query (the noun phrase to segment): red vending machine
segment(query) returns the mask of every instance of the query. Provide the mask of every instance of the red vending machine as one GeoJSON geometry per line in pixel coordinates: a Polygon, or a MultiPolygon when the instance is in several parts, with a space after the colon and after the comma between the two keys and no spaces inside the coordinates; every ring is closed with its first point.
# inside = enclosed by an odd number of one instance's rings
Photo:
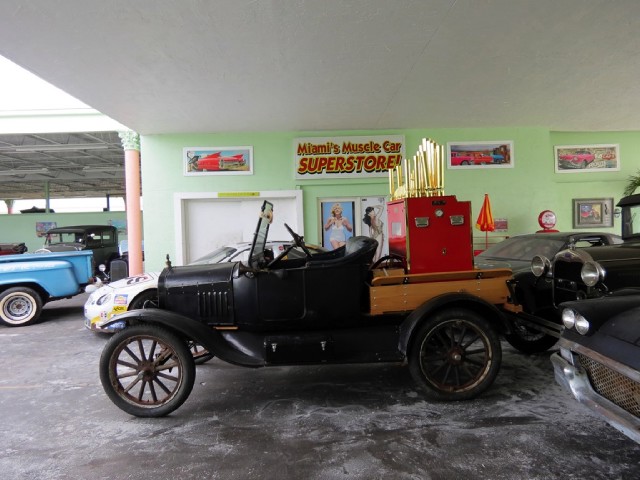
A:
{"type": "Polygon", "coordinates": [[[389,201],[387,207],[390,252],[405,257],[411,274],[473,270],[474,266],[471,215],[471,201],[458,201],[454,195],[450,196],[435,196],[408,198],[389,201]]]}

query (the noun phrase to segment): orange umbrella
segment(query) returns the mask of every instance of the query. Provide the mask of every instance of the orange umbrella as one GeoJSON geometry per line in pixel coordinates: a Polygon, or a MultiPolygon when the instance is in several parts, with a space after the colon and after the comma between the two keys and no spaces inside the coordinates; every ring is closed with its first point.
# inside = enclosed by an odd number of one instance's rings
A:
{"type": "Polygon", "coordinates": [[[495,226],[492,213],[489,199],[488,194],[485,194],[484,201],[479,214],[478,218],[476,222],[476,227],[480,230],[485,232],[485,248],[488,248],[488,231],[495,231],[495,226]]]}

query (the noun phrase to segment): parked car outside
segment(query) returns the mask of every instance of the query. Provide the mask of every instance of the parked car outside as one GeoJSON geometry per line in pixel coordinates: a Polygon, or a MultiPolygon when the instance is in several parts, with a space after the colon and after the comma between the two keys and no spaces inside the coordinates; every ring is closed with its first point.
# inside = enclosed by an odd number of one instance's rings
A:
{"type": "Polygon", "coordinates": [[[79,225],[53,228],[47,231],[45,241],[43,248],[36,251],[36,253],[89,250],[93,251],[94,273],[99,276],[100,272],[98,268],[101,264],[104,264],[108,273],[112,261],[119,258],[118,241],[118,232],[116,227],[109,225],[79,225]]]}
{"type": "Polygon", "coordinates": [[[560,168],[587,168],[595,159],[595,155],[588,150],[577,150],[568,153],[560,154],[558,157],[558,164],[560,168]]]}
{"type": "Polygon", "coordinates": [[[632,294],[616,294],[606,297],[564,303],[562,317],[565,328],[558,343],[559,351],[551,355],[556,381],[574,396],[577,400],[617,429],[635,441],[640,442],[640,290],[632,294]]]}
{"type": "Polygon", "coordinates": [[[510,303],[505,304],[504,308],[514,324],[514,333],[505,336],[508,342],[515,348],[525,353],[536,353],[546,350],[555,344],[560,333],[561,327],[560,311],[553,305],[552,284],[549,278],[536,278],[531,269],[532,259],[538,256],[553,258],[556,254],[572,245],[579,251],[603,245],[621,244],[623,240],[621,236],[604,232],[544,232],[514,236],[492,246],[474,258],[477,268],[512,268],[514,277],[507,282],[510,292],[510,303]],[[532,320],[536,328],[531,328],[532,320]]]}
{"type": "MultiPolygon", "coordinates": [[[[159,272],[151,272],[133,276],[103,285],[91,293],[84,306],[85,327],[92,331],[103,332],[112,332],[117,328],[103,329],[102,325],[111,320],[114,315],[151,305],[156,306],[157,287],[159,272]]],[[[221,247],[190,263],[189,265],[200,265],[240,261],[247,262],[251,247],[251,242],[242,242],[237,244],[221,247]]],[[[291,245],[292,241],[273,241],[267,243],[267,247],[277,255],[291,245]]],[[[323,247],[308,244],[307,248],[314,254],[326,251],[323,247]]],[[[288,254],[291,258],[304,255],[300,250],[294,249],[288,254]]]]}

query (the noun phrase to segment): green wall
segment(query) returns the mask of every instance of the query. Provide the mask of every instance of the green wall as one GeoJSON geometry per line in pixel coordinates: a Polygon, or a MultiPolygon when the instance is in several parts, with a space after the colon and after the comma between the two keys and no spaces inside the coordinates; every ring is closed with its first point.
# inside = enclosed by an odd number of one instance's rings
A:
{"type": "MultiPolygon", "coordinates": [[[[175,258],[174,205],[173,192],[227,192],[301,189],[303,193],[305,239],[311,243],[320,243],[317,199],[323,197],[346,197],[388,195],[388,179],[330,180],[299,181],[294,178],[293,157],[293,140],[298,137],[394,134],[405,135],[406,156],[413,156],[422,138],[426,137],[446,146],[447,142],[510,140],[514,142],[514,168],[445,170],[445,193],[471,202],[474,223],[486,192],[490,196],[494,218],[508,218],[509,231],[489,235],[496,237],[532,232],[539,229],[537,218],[542,209],[554,210],[558,219],[557,230],[572,230],[572,198],[614,197],[614,204],[621,197],[628,176],[640,169],[640,161],[635,157],[640,150],[640,132],[554,132],[541,128],[502,128],[497,129],[457,129],[296,132],[149,135],[141,138],[142,175],[145,219],[144,227],[146,270],[157,270],[163,268],[166,252],[175,258]],[[215,176],[187,177],[183,175],[182,152],[184,147],[202,146],[246,146],[253,146],[254,174],[249,176],[215,176]],[[607,144],[620,144],[621,170],[613,172],[573,173],[556,174],[554,168],[554,145],[607,144]]],[[[618,233],[620,229],[619,219],[615,219],[613,228],[603,229],[618,233]]],[[[474,235],[483,239],[484,233],[474,229],[474,235]]]]}
{"type": "Polygon", "coordinates": [[[0,243],[5,243],[24,242],[27,246],[29,252],[33,252],[44,245],[44,239],[36,236],[36,222],[56,222],[58,227],[77,225],[87,225],[91,224],[104,225],[108,224],[112,221],[122,222],[126,222],[126,212],[87,212],[85,213],[44,213],[14,214],[10,215],[6,214],[0,215],[0,243]]]}

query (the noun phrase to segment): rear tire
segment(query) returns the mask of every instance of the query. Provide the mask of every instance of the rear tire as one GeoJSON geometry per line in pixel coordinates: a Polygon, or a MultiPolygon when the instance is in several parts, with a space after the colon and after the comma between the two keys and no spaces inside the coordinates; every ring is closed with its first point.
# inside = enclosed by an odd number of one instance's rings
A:
{"type": "Polygon", "coordinates": [[[475,398],[492,385],[500,368],[501,358],[501,347],[498,334],[484,318],[471,310],[451,308],[437,313],[420,327],[412,342],[409,357],[409,368],[414,379],[428,397],[437,400],[466,400],[475,398]]]}
{"type": "Polygon", "coordinates": [[[43,301],[39,294],[33,289],[26,287],[14,287],[6,290],[0,294],[0,321],[6,325],[13,327],[30,325],[37,322],[42,311],[43,301]]]}

